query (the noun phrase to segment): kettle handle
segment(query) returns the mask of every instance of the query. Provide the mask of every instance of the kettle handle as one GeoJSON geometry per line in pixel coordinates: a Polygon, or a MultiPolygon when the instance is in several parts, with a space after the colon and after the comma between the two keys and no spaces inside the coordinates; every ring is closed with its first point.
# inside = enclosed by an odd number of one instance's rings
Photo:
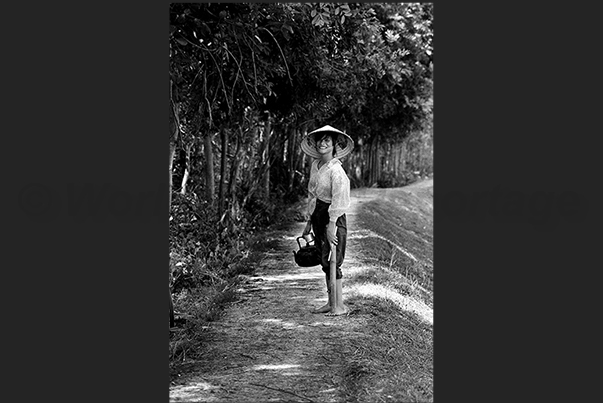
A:
{"type": "MultiPolygon", "coordinates": [[[[302,248],[302,247],[299,240],[301,239],[305,239],[303,236],[300,236],[296,238],[296,240],[300,249],[302,248]]],[[[306,243],[306,247],[307,246],[311,243],[310,242],[314,242],[314,239],[311,240],[313,241],[308,242],[306,239],[306,243]]]]}

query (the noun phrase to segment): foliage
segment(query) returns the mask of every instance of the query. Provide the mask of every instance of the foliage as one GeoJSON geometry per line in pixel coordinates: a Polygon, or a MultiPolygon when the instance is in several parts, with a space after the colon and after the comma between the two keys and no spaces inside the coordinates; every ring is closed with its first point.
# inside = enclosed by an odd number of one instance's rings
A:
{"type": "Polygon", "coordinates": [[[250,107],[259,111],[269,111],[278,119],[290,122],[310,120],[320,122],[328,120],[370,137],[376,133],[396,132],[401,126],[410,130],[414,123],[424,117],[422,106],[426,95],[431,91],[432,51],[432,5],[428,3],[235,3],[202,3],[198,4],[176,3],[171,5],[171,74],[179,88],[177,101],[184,109],[182,123],[192,125],[191,132],[201,125],[199,118],[208,126],[239,123],[243,108],[250,107]]]}

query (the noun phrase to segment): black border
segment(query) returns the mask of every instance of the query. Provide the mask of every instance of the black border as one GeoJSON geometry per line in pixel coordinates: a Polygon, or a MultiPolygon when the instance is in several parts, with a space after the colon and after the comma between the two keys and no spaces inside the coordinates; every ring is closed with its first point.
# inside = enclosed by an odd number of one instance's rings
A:
{"type": "MultiPolygon", "coordinates": [[[[584,401],[595,374],[582,360],[593,356],[597,313],[591,311],[598,301],[593,276],[598,265],[596,225],[589,219],[597,210],[595,166],[600,150],[590,142],[598,133],[598,101],[588,98],[600,85],[601,64],[597,58],[596,12],[576,6],[567,9],[504,5],[439,4],[435,5],[435,244],[435,376],[435,396],[437,400],[487,401],[584,401]],[[497,183],[528,193],[538,190],[569,190],[583,194],[585,219],[564,220],[552,231],[540,231],[526,224],[488,219],[460,221],[439,207],[438,196],[456,189],[487,192],[497,183]]],[[[4,327],[9,334],[8,383],[20,399],[36,401],[57,397],[62,401],[165,401],[169,398],[164,294],[168,225],[161,203],[137,219],[82,222],[52,212],[36,219],[24,214],[18,201],[23,188],[35,183],[57,190],[59,199],[70,183],[112,184],[136,192],[164,189],[157,197],[167,205],[167,133],[167,4],[105,5],[99,3],[86,8],[51,5],[29,6],[6,13],[13,24],[5,36],[5,76],[10,82],[6,127],[10,153],[11,247],[6,249],[13,262],[5,270],[16,277],[6,283],[10,316],[4,327]]]]}
{"type": "Polygon", "coordinates": [[[63,5],[26,4],[4,14],[12,25],[6,32],[4,75],[11,87],[4,92],[10,102],[5,116],[11,126],[4,129],[15,143],[5,149],[14,157],[10,170],[11,218],[16,222],[10,235],[15,245],[5,251],[15,258],[15,264],[3,268],[17,277],[3,285],[12,292],[5,306],[10,314],[3,327],[11,340],[4,343],[9,352],[4,362],[8,369],[7,385],[17,401],[168,402],[168,336],[165,294],[168,259],[168,146],[168,3],[63,5]],[[106,214],[95,218],[69,215],[66,206],[70,186],[90,184],[97,192],[105,186],[135,195],[147,192],[150,197],[143,213],[135,217],[106,214]],[[31,191],[49,190],[50,209],[35,217],[24,213],[23,204],[31,191]]]}
{"type": "Polygon", "coordinates": [[[593,252],[597,250],[592,219],[599,205],[593,189],[594,163],[598,158],[589,141],[599,113],[587,94],[596,83],[600,87],[600,63],[593,54],[594,24],[587,10],[513,5],[504,3],[484,5],[438,3],[434,8],[435,95],[434,154],[434,369],[435,400],[484,401],[587,401],[593,376],[586,365],[595,350],[594,310],[593,252]],[[494,191],[497,187],[526,195],[542,208],[563,192],[571,192],[579,200],[565,217],[555,212],[548,226],[535,226],[524,216],[496,217],[485,204],[479,215],[462,215],[448,204],[448,197],[454,190],[467,196],[494,191]]]}

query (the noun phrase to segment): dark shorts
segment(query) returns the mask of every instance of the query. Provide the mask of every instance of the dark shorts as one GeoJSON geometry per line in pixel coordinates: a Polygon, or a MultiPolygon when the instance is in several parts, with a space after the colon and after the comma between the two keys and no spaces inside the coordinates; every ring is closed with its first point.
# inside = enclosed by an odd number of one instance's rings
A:
{"type": "MultiPolygon", "coordinates": [[[[330,279],[330,265],[329,258],[330,246],[326,234],[327,229],[329,222],[329,216],[328,209],[330,204],[317,199],[316,206],[311,218],[312,226],[315,237],[315,243],[321,255],[322,260],[321,262],[322,270],[326,273],[327,279],[330,279]]],[[[342,279],[342,272],[340,268],[345,258],[345,254],[347,235],[347,226],[346,215],[344,214],[337,219],[336,224],[337,231],[336,232],[338,243],[336,247],[336,255],[337,259],[336,268],[336,279],[342,279]]]]}

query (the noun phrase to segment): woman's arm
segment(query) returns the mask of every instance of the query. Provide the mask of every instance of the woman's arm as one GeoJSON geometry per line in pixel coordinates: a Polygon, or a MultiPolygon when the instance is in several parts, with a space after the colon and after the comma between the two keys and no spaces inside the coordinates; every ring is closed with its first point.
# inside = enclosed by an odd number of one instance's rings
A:
{"type": "Polygon", "coordinates": [[[315,174],[315,164],[317,164],[317,161],[313,161],[311,165],[310,174],[310,178],[308,184],[308,200],[307,211],[306,215],[307,223],[302,235],[308,235],[312,229],[311,222],[311,216],[314,211],[316,204],[317,195],[315,194],[315,190],[310,186],[312,182],[313,177],[315,174]]]}
{"type": "Polygon", "coordinates": [[[329,222],[327,230],[327,238],[329,242],[337,245],[336,228],[336,222],[338,218],[346,212],[350,205],[350,188],[349,179],[342,168],[333,170],[331,179],[332,191],[332,197],[331,204],[329,207],[329,222]]]}
{"type": "Polygon", "coordinates": [[[329,207],[329,218],[331,222],[335,223],[339,217],[346,212],[350,205],[350,181],[342,167],[339,169],[334,169],[332,172],[331,186],[332,196],[331,204],[329,207]]]}

